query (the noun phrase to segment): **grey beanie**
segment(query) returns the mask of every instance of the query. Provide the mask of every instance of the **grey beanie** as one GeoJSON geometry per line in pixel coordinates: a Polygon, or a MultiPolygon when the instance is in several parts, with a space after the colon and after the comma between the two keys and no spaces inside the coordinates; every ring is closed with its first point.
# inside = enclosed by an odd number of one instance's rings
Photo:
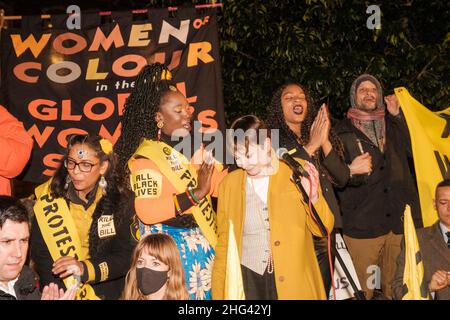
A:
{"type": "Polygon", "coordinates": [[[353,81],[350,91],[350,99],[351,105],[353,108],[357,108],[356,102],[355,100],[356,96],[356,92],[361,83],[365,81],[369,81],[373,83],[377,88],[378,92],[377,104],[376,108],[383,106],[384,106],[383,99],[383,93],[381,85],[377,79],[373,76],[369,74],[363,74],[353,81]]]}

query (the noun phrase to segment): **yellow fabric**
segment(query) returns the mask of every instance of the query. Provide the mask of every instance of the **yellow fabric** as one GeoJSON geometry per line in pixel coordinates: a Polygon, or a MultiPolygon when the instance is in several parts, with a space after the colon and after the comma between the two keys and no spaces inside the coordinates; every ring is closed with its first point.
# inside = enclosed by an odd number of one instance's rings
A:
{"type": "MultiPolygon", "coordinates": [[[[78,261],[83,260],[83,251],[80,239],[76,225],[66,202],[63,198],[53,198],[50,196],[49,189],[51,182],[51,178],[49,181],[39,186],[35,190],[37,201],[34,207],[35,215],[45,242],[52,258],[55,261],[64,256],[70,255],[76,257],[78,261]],[[63,241],[60,237],[61,230],[66,230],[70,237],[65,237],[63,241]]],[[[83,300],[99,300],[91,286],[87,284],[83,284],[77,291],[76,299],[83,300]]],[[[67,289],[78,283],[72,275],[63,280],[67,289]]]]}
{"type": "Polygon", "coordinates": [[[113,150],[113,146],[111,142],[107,139],[104,138],[100,140],[100,144],[103,152],[107,155],[111,153],[113,150]]]}
{"type": "MultiPolygon", "coordinates": [[[[323,236],[319,228],[310,216],[309,211],[294,183],[290,179],[292,172],[284,163],[280,161],[278,172],[269,178],[269,184],[268,205],[270,229],[270,242],[273,256],[276,285],[279,299],[327,299],[317,259],[315,254],[312,235],[323,236]]],[[[225,291],[227,260],[227,256],[230,222],[234,227],[234,233],[240,258],[242,254],[242,241],[246,196],[245,192],[246,174],[241,168],[228,174],[220,184],[217,215],[218,223],[218,240],[212,278],[212,291],[213,299],[225,299],[225,291]]],[[[334,220],[333,216],[319,189],[319,199],[315,206],[327,230],[333,230],[334,220]]],[[[302,160],[297,160],[303,164],[302,160]]]]}
{"type": "Polygon", "coordinates": [[[429,300],[429,295],[424,282],[424,269],[423,260],[420,255],[420,249],[411,213],[410,207],[407,205],[405,210],[404,217],[405,260],[405,264],[403,278],[403,282],[407,289],[407,293],[403,296],[402,300],[429,300]]]}
{"type": "Polygon", "coordinates": [[[226,300],[245,300],[245,295],[242,276],[240,260],[236,240],[234,236],[234,229],[232,221],[230,221],[229,226],[229,235],[227,253],[226,277],[225,281],[224,298],[226,300]]]}
{"type": "Polygon", "coordinates": [[[87,269],[88,277],[87,282],[90,282],[95,280],[95,269],[91,261],[89,260],[85,260],[83,261],[87,269]]]}
{"type": "MultiPolygon", "coordinates": [[[[151,140],[144,140],[138,148],[132,158],[138,156],[143,156],[152,160],[157,166],[161,172],[174,186],[179,194],[186,191],[189,186],[195,187],[197,184],[197,171],[193,166],[186,158],[186,157],[165,143],[151,140]]],[[[191,208],[193,216],[209,243],[214,248],[217,242],[217,235],[216,214],[213,209],[211,199],[208,194],[198,205],[191,208]]],[[[132,181],[137,179],[132,177],[132,181]]]]}
{"type": "Polygon", "coordinates": [[[432,112],[412,97],[404,87],[395,89],[395,93],[398,99],[407,122],[411,138],[412,148],[417,181],[423,222],[425,228],[432,225],[438,220],[436,210],[434,210],[433,201],[436,185],[446,177],[450,179],[450,119],[445,121],[444,117],[450,118],[450,108],[439,112],[432,112]]]}

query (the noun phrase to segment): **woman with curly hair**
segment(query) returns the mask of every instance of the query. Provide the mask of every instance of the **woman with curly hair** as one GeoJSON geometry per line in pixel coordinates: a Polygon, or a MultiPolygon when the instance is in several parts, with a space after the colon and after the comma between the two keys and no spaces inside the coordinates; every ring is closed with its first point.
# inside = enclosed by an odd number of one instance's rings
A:
{"type": "Polygon", "coordinates": [[[134,251],[132,263],[131,267],[127,275],[125,287],[123,295],[123,300],[187,300],[189,295],[185,286],[185,281],[184,272],[177,246],[170,236],[163,234],[149,234],[140,240],[134,251]]]}
{"type": "MultiPolygon", "coordinates": [[[[331,126],[327,108],[324,103],[319,109],[313,102],[307,90],[301,85],[297,83],[287,83],[280,87],[274,94],[270,105],[267,109],[267,122],[269,127],[273,129],[279,129],[279,145],[290,150],[296,149],[293,155],[312,162],[319,171],[320,182],[324,197],[335,217],[335,229],[342,229],[342,221],[340,209],[334,191],[333,186],[337,187],[344,186],[351,175],[367,173],[371,167],[371,160],[366,153],[358,157],[348,166],[343,161],[343,146],[331,126]]],[[[319,263],[327,292],[331,287],[331,280],[330,263],[327,257],[327,240],[315,237],[314,242],[319,263]]]]}
{"type": "Polygon", "coordinates": [[[34,208],[30,242],[32,259],[35,264],[42,286],[54,282],[61,288],[71,288],[74,284],[78,285],[77,299],[118,299],[123,289],[125,276],[129,268],[133,249],[137,241],[134,237],[133,226],[134,213],[132,193],[123,186],[116,170],[117,159],[113,152],[111,142],[96,135],[71,135],[69,139],[62,164],[53,178],[36,188],[37,201],[34,208]]]}
{"type": "Polygon", "coordinates": [[[222,177],[226,174],[221,165],[214,161],[210,152],[205,152],[204,148],[195,151],[191,149],[191,124],[192,112],[185,97],[171,82],[171,73],[164,65],[157,63],[143,68],[137,79],[135,88],[126,102],[122,122],[122,134],[116,146],[122,168],[130,173],[130,187],[134,191],[136,212],[139,219],[141,236],[151,233],[165,233],[173,238],[179,249],[187,281],[187,286],[191,299],[211,299],[210,282],[212,266],[214,258],[214,247],[217,241],[216,224],[216,215],[213,209],[211,196],[216,196],[218,191],[217,186],[222,177]],[[183,153],[177,148],[183,144],[183,153]]]}

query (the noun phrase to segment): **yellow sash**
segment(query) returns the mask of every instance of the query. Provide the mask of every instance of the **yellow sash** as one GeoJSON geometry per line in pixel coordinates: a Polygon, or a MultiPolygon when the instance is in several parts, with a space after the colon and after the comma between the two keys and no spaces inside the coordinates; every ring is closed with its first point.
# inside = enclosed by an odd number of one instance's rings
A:
{"type": "MultiPolygon", "coordinates": [[[[197,184],[197,171],[184,155],[180,153],[165,143],[145,139],[138,148],[133,157],[140,155],[152,160],[158,167],[161,172],[175,187],[179,194],[186,191],[188,187],[196,188],[197,184]]],[[[211,198],[208,194],[198,205],[190,208],[196,221],[209,243],[214,249],[217,242],[217,233],[216,214],[212,206],[211,198]]],[[[133,185],[133,179],[136,180],[136,175],[140,173],[138,172],[131,176],[132,181],[131,185],[133,185]]]]}
{"type": "MultiPolygon", "coordinates": [[[[63,198],[52,198],[49,191],[51,180],[37,187],[35,191],[37,199],[34,209],[35,215],[41,231],[44,240],[54,261],[64,256],[73,256],[78,260],[82,260],[81,251],[81,242],[74,222],[66,202],[63,198]]],[[[88,284],[82,284],[77,291],[76,300],[99,300],[95,293],[93,288],[88,284]]],[[[67,290],[78,283],[74,276],[69,276],[63,280],[67,290]]]]}

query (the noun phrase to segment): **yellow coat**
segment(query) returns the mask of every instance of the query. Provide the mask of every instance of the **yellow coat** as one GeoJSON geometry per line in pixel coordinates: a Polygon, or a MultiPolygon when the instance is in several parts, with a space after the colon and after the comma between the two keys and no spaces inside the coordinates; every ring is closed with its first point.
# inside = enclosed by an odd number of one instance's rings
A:
{"type": "MultiPolygon", "coordinates": [[[[270,177],[269,182],[268,208],[269,213],[271,248],[273,255],[275,276],[278,299],[327,299],[314,248],[312,235],[323,236],[319,228],[309,214],[308,205],[304,203],[300,193],[290,178],[292,172],[288,166],[281,162],[277,174],[270,177]]],[[[246,174],[244,170],[238,169],[225,177],[219,187],[217,218],[218,224],[218,243],[215,249],[216,253],[212,277],[212,298],[221,300],[224,298],[225,278],[227,259],[229,221],[233,222],[236,241],[240,257],[242,253],[242,240],[245,211],[245,198],[246,174]]],[[[334,218],[319,189],[319,198],[315,206],[326,228],[331,231],[334,224],[334,218]]]]}

